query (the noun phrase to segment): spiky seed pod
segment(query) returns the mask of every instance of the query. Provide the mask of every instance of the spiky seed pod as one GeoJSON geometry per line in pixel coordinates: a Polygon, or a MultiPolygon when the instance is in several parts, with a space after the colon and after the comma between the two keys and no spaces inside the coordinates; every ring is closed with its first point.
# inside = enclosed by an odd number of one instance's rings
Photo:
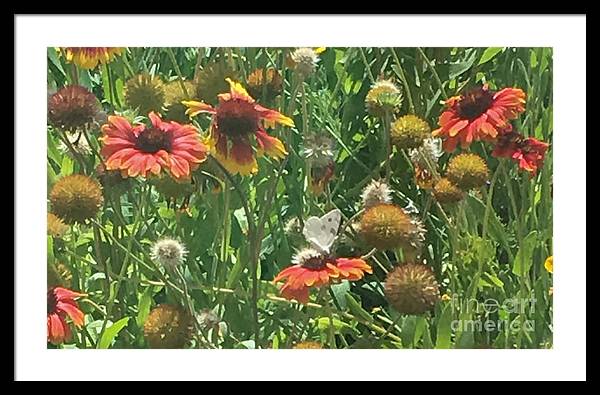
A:
{"type": "Polygon", "coordinates": [[[190,179],[180,181],[176,180],[169,176],[166,175],[159,178],[152,179],[152,183],[156,188],[157,191],[168,199],[176,199],[182,197],[191,195],[195,191],[195,187],[190,179]]]}
{"type": "Polygon", "coordinates": [[[127,192],[131,187],[133,182],[132,178],[125,177],[124,178],[120,170],[106,170],[105,164],[100,163],[95,170],[95,174],[102,186],[102,189],[104,196],[111,195],[114,197],[118,197],[127,192]]]}
{"type": "Polygon", "coordinates": [[[434,186],[433,191],[434,196],[439,203],[444,204],[450,204],[455,203],[461,200],[465,197],[464,191],[459,188],[454,184],[446,178],[441,178],[436,182],[434,186]]]}
{"type": "Polygon", "coordinates": [[[63,236],[69,228],[63,221],[62,219],[51,213],[47,213],[47,233],[55,238],[59,238],[63,236]]]}
{"type": "Polygon", "coordinates": [[[80,128],[93,121],[100,108],[97,98],[87,88],[77,85],[70,85],[62,88],[48,98],[48,120],[51,125],[66,130],[74,130],[80,128]]]}
{"type": "Polygon", "coordinates": [[[425,229],[419,220],[410,216],[401,208],[393,204],[380,203],[369,208],[364,212],[360,222],[360,233],[368,245],[383,250],[401,248],[409,252],[420,251],[420,249],[425,237],[425,229]]]}
{"type": "Polygon", "coordinates": [[[446,172],[446,177],[461,189],[466,190],[483,186],[488,179],[489,171],[486,162],[478,155],[471,153],[463,153],[452,158],[449,163],[446,172]]]}
{"type": "Polygon", "coordinates": [[[175,268],[183,263],[188,252],[184,245],[178,241],[170,238],[164,238],[154,243],[152,247],[150,257],[151,255],[152,260],[160,264],[166,268],[171,269],[175,268]]]}
{"type": "Polygon", "coordinates": [[[415,115],[405,115],[395,120],[391,125],[390,134],[391,142],[399,149],[413,149],[422,146],[425,139],[430,136],[431,129],[427,122],[415,115]]]}
{"type": "Polygon", "coordinates": [[[50,193],[50,200],[52,208],[52,212],[69,224],[77,222],[82,223],[94,217],[104,202],[100,184],[95,180],[87,176],[78,174],[73,174],[62,178],[55,184],[50,193]]]}
{"type": "Polygon", "coordinates": [[[310,48],[299,48],[292,52],[290,57],[292,62],[294,66],[294,70],[300,74],[305,77],[311,74],[315,71],[319,58],[317,53],[314,49],[310,48]]]}
{"type": "Polygon", "coordinates": [[[186,113],[187,107],[180,102],[186,100],[196,100],[196,87],[193,81],[182,81],[186,91],[185,93],[182,88],[181,82],[176,80],[165,84],[164,91],[165,89],[165,103],[164,120],[175,121],[182,124],[189,123],[190,119],[186,113]]]}
{"type": "Polygon", "coordinates": [[[363,207],[366,209],[380,203],[391,203],[392,199],[392,191],[388,184],[381,180],[372,180],[363,190],[361,196],[363,207]]]}
{"type": "Polygon", "coordinates": [[[188,314],[181,308],[177,306],[166,304],[160,304],[153,309],[149,314],[144,325],[144,336],[149,347],[155,349],[179,349],[184,347],[191,338],[191,320],[188,314]]]}
{"type": "Polygon", "coordinates": [[[277,70],[273,68],[264,69],[260,68],[253,71],[247,78],[247,85],[249,94],[254,98],[262,98],[264,92],[266,101],[271,101],[281,93],[283,88],[283,81],[281,76],[277,70]]]}
{"type": "Polygon", "coordinates": [[[303,342],[298,343],[292,347],[294,348],[292,349],[323,349],[322,345],[320,343],[313,341],[305,341],[303,342]]]}
{"type": "Polygon", "coordinates": [[[218,103],[218,94],[229,92],[230,88],[226,78],[230,78],[234,81],[239,81],[238,73],[233,70],[224,62],[218,62],[206,66],[201,70],[199,72],[196,78],[196,87],[195,96],[202,101],[215,105],[218,103]]]}
{"type": "Polygon", "coordinates": [[[370,114],[376,116],[383,116],[386,114],[392,114],[398,111],[403,101],[403,96],[399,87],[389,80],[378,80],[372,87],[367,94],[365,101],[366,107],[370,114]]]}
{"type": "Polygon", "coordinates": [[[124,94],[127,105],[133,109],[137,109],[140,115],[146,115],[153,111],[161,114],[165,99],[164,85],[159,77],[150,75],[146,73],[142,73],[133,77],[127,81],[124,94]]]}
{"type": "Polygon", "coordinates": [[[58,287],[71,288],[72,273],[70,269],[64,264],[60,262],[56,263],[51,263],[48,260],[47,267],[47,283],[49,288],[60,286],[58,287]]]}
{"type": "Polygon", "coordinates": [[[384,288],[386,298],[389,302],[399,313],[404,314],[417,315],[422,314],[433,309],[436,303],[440,298],[439,287],[432,269],[425,265],[409,263],[397,267],[387,275],[384,288]]]}

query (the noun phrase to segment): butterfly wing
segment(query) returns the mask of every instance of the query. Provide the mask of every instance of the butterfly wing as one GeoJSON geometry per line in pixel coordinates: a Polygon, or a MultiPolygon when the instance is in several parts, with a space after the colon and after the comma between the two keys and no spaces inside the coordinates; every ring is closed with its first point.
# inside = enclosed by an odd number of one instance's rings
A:
{"type": "Polygon", "coordinates": [[[341,219],[341,212],[337,208],[320,217],[310,217],[305,222],[303,230],[303,234],[312,247],[323,253],[329,253],[332,245],[337,235],[341,219]]]}

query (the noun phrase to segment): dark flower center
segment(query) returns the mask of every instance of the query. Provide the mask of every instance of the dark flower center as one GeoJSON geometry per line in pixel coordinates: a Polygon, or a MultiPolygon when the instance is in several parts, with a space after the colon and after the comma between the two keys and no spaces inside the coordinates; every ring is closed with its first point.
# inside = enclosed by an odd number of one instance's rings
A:
{"type": "Polygon", "coordinates": [[[259,127],[259,114],[255,109],[253,104],[241,99],[234,99],[220,103],[218,108],[216,118],[217,126],[220,132],[232,138],[245,136],[253,133],[257,131],[259,127]]]}
{"type": "Polygon", "coordinates": [[[58,303],[56,296],[53,291],[53,289],[52,289],[47,292],[47,312],[50,313],[55,311],[57,306],[57,301],[58,303]]]}
{"type": "Polygon", "coordinates": [[[458,103],[457,108],[459,116],[464,119],[473,120],[477,118],[490,108],[493,102],[494,92],[491,91],[482,87],[478,87],[464,94],[458,103]]]}
{"type": "Polygon", "coordinates": [[[327,263],[335,264],[335,260],[329,256],[315,256],[310,258],[303,261],[302,263],[302,267],[312,270],[320,270],[325,268],[327,263]]]}
{"type": "Polygon", "coordinates": [[[146,153],[155,153],[162,149],[168,152],[171,150],[172,146],[171,136],[170,132],[166,132],[162,130],[155,128],[151,128],[143,130],[138,137],[136,144],[136,148],[146,153]]]}

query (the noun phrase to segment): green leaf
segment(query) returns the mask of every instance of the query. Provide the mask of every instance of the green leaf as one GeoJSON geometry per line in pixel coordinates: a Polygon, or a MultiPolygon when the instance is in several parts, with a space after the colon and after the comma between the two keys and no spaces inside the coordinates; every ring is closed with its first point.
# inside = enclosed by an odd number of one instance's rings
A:
{"type": "Polygon", "coordinates": [[[153,292],[152,287],[147,287],[140,298],[138,309],[138,313],[136,317],[136,322],[139,327],[142,327],[149,313],[152,300],[152,296],[153,292]]]}
{"type": "Polygon", "coordinates": [[[350,293],[346,293],[345,296],[348,308],[353,315],[360,320],[368,322],[372,322],[374,319],[367,311],[363,309],[361,305],[350,293]]]}
{"type": "Polygon", "coordinates": [[[475,62],[477,51],[473,50],[470,56],[466,61],[455,63],[450,64],[449,69],[449,79],[453,79],[459,76],[469,70],[475,62]]]}
{"type": "Polygon", "coordinates": [[[438,323],[438,326],[435,349],[449,349],[451,344],[451,337],[452,329],[451,331],[452,317],[452,304],[447,304],[444,308],[442,312],[441,317],[438,323]]]}
{"type": "Polygon", "coordinates": [[[61,177],[68,176],[66,175],[71,175],[73,172],[73,162],[69,156],[65,155],[63,158],[61,168],[61,177]]]}
{"type": "Polygon", "coordinates": [[[98,344],[98,348],[103,349],[107,349],[112,343],[119,333],[127,324],[129,320],[129,317],[124,317],[107,328],[102,336],[98,344]]]}
{"type": "Polygon", "coordinates": [[[54,255],[53,244],[53,240],[52,236],[47,236],[47,257],[49,265],[54,263],[54,255]]]}
{"type": "Polygon", "coordinates": [[[538,232],[535,230],[529,233],[521,242],[519,250],[516,255],[512,270],[515,275],[522,276],[526,276],[528,273],[532,265],[533,253],[537,239],[538,232]]]}
{"type": "Polygon", "coordinates": [[[64,74],[62,75],[66,74],[63,68],[59,59],[58,58],[58,54],[55,48],[53,47],[48,47],[47,51],[48,57],[49,59],[56,68],[64,74]]]}
{"type": "MultiPolygon", "coordinates": [[[[327,330],[330,326],[330,318],[328,317],[322,317],[317,319],[317,326],[319,330],[323,331],[327,330]]],[[[346,323],[336,318],[333,318],[333,326],[336,331],[338,331],[344,328],[348,329],[351,326],[346,323]]]]}
{"type": "Polygon", "coordinates": [[[338,284],[331,285],[331,288],[334,295],[335,299],[342,310],[345,310],[347,307],[347,303],[345,295],[349,293],[350,287],[350,283],[345,280],[338,284]]]}
{"type": "Polygon", "coordinates": [[[226,284],[226,288],[234,288],[245,266],[245,263],[248,259],[247,248],[245,244],[239,249],[239,256],[236,261],[233,267],[229,273],[226,284]]]}
{"type": "Polygon", "coordinates": [[[484,64],[485,63],[491,60],[497,55],[505,49],[502,47],[490,47],[485,50],[480,59],[478,65],[484,64]]]}

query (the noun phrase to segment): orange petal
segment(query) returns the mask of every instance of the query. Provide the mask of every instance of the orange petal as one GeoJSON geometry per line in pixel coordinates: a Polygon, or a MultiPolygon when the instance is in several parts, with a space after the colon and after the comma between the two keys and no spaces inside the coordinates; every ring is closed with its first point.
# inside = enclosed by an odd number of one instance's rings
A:
{"type": "Polygon", "coordinates": [[[202,102],[196,101],[190,100],[192,101],[184,101],[180,102],[187,107],[186,114],[190,116],[194,116],[200,113],[205,112],[214,114],[217,111],[210,105],[202,102]]]}

